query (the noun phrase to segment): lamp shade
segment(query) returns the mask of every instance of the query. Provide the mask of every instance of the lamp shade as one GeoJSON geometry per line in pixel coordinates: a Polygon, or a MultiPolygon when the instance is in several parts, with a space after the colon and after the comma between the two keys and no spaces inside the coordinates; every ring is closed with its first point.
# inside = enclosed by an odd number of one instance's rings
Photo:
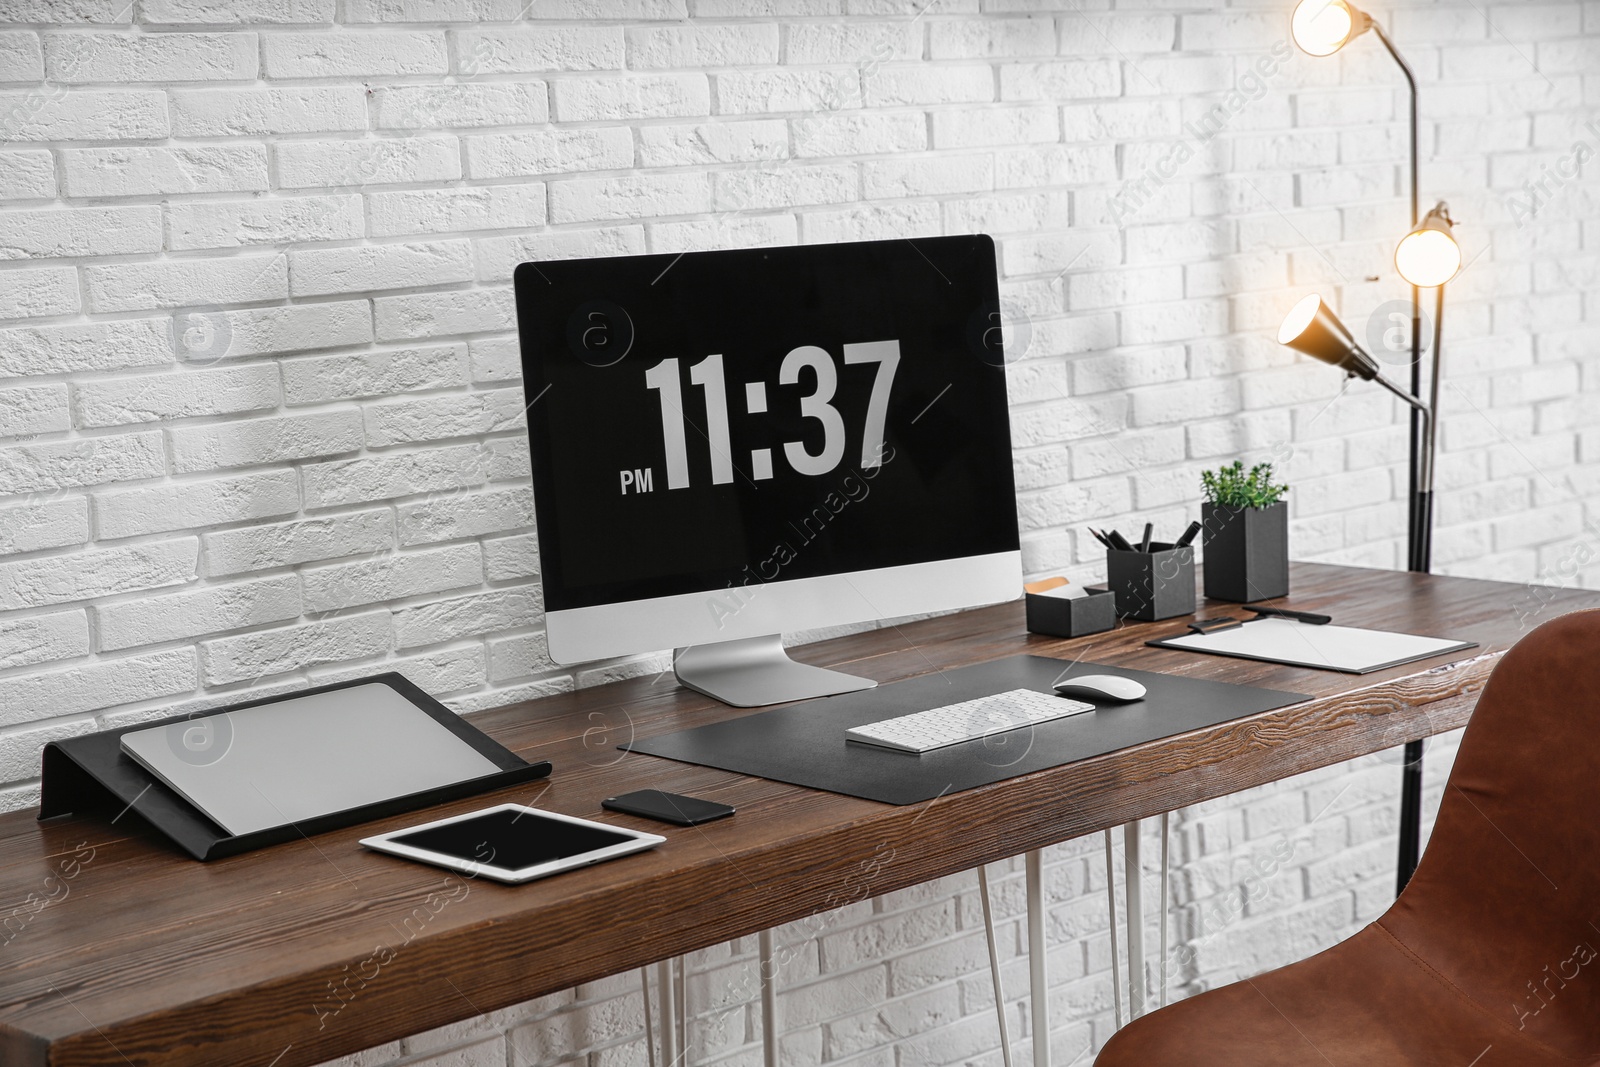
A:
{"type": "Polygon", "coordinates": [[[1291,15],[1291,35],[1296,45],[1307,54],[1318,57],[1330,55],[1342,48],[1348,41],[1366,31],[1371,25],[1371,18],[1345,0],[1300,0],[1291,15]]]}
{"type": "Polygon", "coordinates": [[[1425,288],[1443,285],[1458,273],[1462,264],[1462,253],[1453,236],[1453,222],[1449,215],[1447,205],[1441,202],[1427,214],[1423,222],[1397,245],[1394,258],[1396,268],[1405,280],[1415,286],[1425,288]]]}
{"type": "Polygon", "coordinates": [[[1354,339],[1349,331],[1319,295],[1313,294],[1304,298],[1293,307],[1283,321],[1278,334],[1278,342],[1368,381],[1378,378],[1379,365],[1354,339]]]}

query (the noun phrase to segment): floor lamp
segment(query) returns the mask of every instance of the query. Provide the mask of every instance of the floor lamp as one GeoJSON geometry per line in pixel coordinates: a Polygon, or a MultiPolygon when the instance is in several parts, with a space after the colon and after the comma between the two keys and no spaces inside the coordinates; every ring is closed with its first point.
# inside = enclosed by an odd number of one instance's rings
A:
{"type": "MultiPolygon", "coordinates": [[[[1451,233],[1453,224],[1446,204],[1442,201],[1396,247],[1395,266],[1415,291],[1431,287],[1437,292],[1429,394],[1425,401],[1417,388],[1408,391],[1381,376],[1378,362],[1355,341],[1354,337],[1318,294],[1301,299],[1284,319],[1277,336],[1280,343],[1346,371],[1351,376],[1376,383],[1407,403],[1420,431],[1412,437],[1410,480],[1410,528],[1411,570],[1426,572],[1430,564],[1433,492],[1437,437],[1444,286],[1461,267],[1461,252],[1451,233]]],[[[1406,744],[1401,811],[1397,893],[1404,889],[1419,860],[1422,783],[1422,742],[1417,740],[1406,744]]]]}
{"type": "MultiPolygon", "coordinates": [[[[1415,76],[1378,21],[1345,0],[1300,0],[1291,15],[1291,36],[1302,52],[1319,57],[1331,55],[1370,28],[1402,71],[1409,89],[1409,157],[1411,228],[1408,241],[1427,228],[1419,217],[1418,158],[1418,97],[1415,76]]],[[[1410,450],[1408,536],[1408,570],[1425,573],[1431,569],[1431,481],[1425,488],[1419,480],[1425,466],[1431,475],[1433,426],[1423,409],[1413,405],[1410,416],[1410,450]]],[[[1397,892],[1405,887],[1419,860],[1423,746],[1420,740],[1405,745],[1397,884],[1397,892]]],[[[1402,275],[1412,282],[1411,378],[1410,395],[1413,399],[1422,395],[1420,285],[1402,270],[1402,275]]],[[[1436,317],[1431,396],[1437,396],[1439,324],[1436,317]]],[[[1441,311],[1443,295],[1441,287],[1436,298],[1441,311]]],[[[1459,249],[1455,258],[1459,270],[1459,249]]]]}
{"type": "MultiPolygon", "coordinates": [[[[1420,223],[1419,173],[1418,92],[1415,77],[1409,65],[1395,47],[1380,23],[1345,0],[1300,0],[1291,15],[1291,37],[1301,50],[1314,57],[1330,56],[1368,30],[1372,30],[1401,70],[1409,89],[1409,163],[1410,225],[1414,230],[1420,223]]],[[[1411,393],[1421,395],[1421,333],[1420,294],[1417,286],[1412,285],[1411,393]]],[[[1408,569],[1427,573],[1430,565],[1418,516],[1413,512],[1409,518],[1408,569]]],[[[1411,418],[1412,473],[1415,478],[1422,429],[1420,414],[1413,410],[1411,418]]],[[[1417,488],[1414,480],[1409,488],[1414,500],[1417,488]]]]}

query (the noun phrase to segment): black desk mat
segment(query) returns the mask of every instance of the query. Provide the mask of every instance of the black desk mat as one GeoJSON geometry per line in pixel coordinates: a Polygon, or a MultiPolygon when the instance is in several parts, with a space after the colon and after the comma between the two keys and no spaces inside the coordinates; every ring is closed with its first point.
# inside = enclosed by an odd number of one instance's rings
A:
{"type": "Polygon", "coordinates": [[[1020,655],[991,662],[948,670],[863,691],[786,706],[621,746],[637,752],[896,805],[925,802],[946,793],[969,789],[1308,700],[1306,695],[1094,664],[1020,655]],[[1097,701],[1098,710],[917,755],[846,742],[844,732],[851,727],[1009,690],[1027,688],[1047,693],[1062,676],[1113,673],[1142,683],[1148,692],[1142,701],[1121,705],[1097,701]]]}

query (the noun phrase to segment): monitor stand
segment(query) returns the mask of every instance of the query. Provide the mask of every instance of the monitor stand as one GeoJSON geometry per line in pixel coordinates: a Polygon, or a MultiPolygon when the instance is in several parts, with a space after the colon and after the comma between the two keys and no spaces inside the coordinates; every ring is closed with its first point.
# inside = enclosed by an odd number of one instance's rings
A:
{"type": "Polygon", "coordinates": [[[781,635],[772,635],[679,648],[674,655],[674,671],[679,682],[690,689],[736,707],[754,707],[858,691],[875,687],[876,681],[797,662],[789,658],[782,644],[781,635]]]}

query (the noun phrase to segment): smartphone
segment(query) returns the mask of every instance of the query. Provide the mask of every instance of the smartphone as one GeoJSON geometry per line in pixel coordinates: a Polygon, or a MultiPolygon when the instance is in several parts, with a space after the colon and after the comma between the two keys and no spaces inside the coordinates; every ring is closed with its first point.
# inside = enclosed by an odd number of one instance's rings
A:
{"type": "Polygon", "coordinates": [[[728,805],[653,789],[646,789],[604,799],[601,806],[606,809],[641,816],[681,826],[696,825],[735,814],[735,809],[728,805]]]}

